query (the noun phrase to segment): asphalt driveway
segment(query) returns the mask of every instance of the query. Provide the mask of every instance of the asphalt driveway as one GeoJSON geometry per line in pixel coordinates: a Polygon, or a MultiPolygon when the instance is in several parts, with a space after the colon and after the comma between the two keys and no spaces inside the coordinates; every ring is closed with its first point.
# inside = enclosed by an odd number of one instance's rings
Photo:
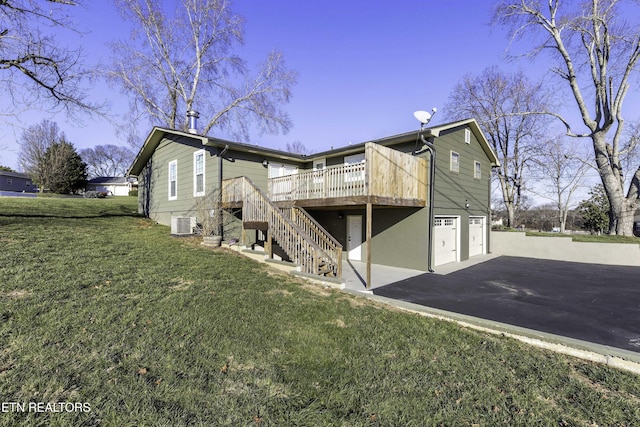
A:
{"type": "Polygon", "coordinates": [[[424,274],[375,289],[374,294],[448,311],[627,350],[640,352],[640,267],[632,267],[589,264],[502,256],[446,275],[424,274]]]}

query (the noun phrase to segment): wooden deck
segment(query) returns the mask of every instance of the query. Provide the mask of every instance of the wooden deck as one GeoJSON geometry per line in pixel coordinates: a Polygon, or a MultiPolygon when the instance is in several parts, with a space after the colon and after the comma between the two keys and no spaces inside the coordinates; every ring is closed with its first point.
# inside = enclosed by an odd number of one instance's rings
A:
{"type": "Polygon", "coordinates": [[[421,207],[427,204],[428,160],[407,154],[373,143],[366,143],[365,148],[365,162],[357,164],[335,166],[320,170],[304,171],[291,175],[270,179],[268,185],[268,197],[276,203],[293,202],[297,205],[309,207],[356,205],[371,203],[379,205],[412,206],[421,207]]]}

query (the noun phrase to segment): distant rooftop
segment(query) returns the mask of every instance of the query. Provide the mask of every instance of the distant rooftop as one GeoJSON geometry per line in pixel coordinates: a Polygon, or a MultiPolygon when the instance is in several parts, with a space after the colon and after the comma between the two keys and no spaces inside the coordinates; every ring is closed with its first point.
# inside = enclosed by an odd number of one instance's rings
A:
{"type": "Polygon", "coordinates": [[[88,181],[89,184],[127,184],[128,182],[126,177],[97,177],[88,181]]]}
{"type": "Polygon", "coordinates": [[[31,179],[29,175],[24,173],[17,172],[1,171],[0,172],[0,176],[14,177],[17,178],[31,179]]]}

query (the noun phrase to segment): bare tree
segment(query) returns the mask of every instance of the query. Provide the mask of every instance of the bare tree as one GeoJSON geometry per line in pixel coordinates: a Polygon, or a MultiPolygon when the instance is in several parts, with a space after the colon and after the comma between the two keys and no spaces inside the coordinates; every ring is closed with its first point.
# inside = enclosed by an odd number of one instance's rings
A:
{"type": "Polygon", "coordinates": [[[91,73],[81,65],[81,52],[61,45],[52,32],[48,33],[44,29],[55,30],[63,29],[72,30],[72,25],[65,10],[81,2],[77,0],[2,0],[0,4],[0,79],[3,89],[3,101],[10,103],[1,107],[5,109],[4,114],[13,114],[32,105],[45,105],[49,111],[59,109],[71,113],[78,111],[95,111],[97,107],[87,102],[81,82],[91,73]]]}
{"type": "Polygon", "coordinates": [[[533,175],[541,186],[529,187],[530,192],[551,201],[557,215],[557,220],[560,225],[560,231],[564,233],[569,212],[573,207],[573,197],[575,193],[583,184],[583,179],[588,170],[594,167],[584,160],[587,156],[578,152],[577,147],[566,144],[562,137],[557,137],[540,147],[538,155],[533,158],[533,175]]]}
{"type": "MultiPolygon", "coordinates": [[[[636,121],[632,122],[626,123],[625,128],[620,140],[621,144],[620,149],[620,161],[624,170],[635,170],[636,165],[640,165],[640,121],[636,121]]],[[[629,178],[627,174],[624,178],[627,185],[629,184],[629,178]]]]}
{"type": "Polygon", "coordinates": [[[625,194],[625,176],[620,158],[626,153],[622,141],[624,125],[623,106],[640,54],[640,30],[638,26],[625,20],[618,0],[592,0],[565,4],[558,0],[510,0],[499,3],[494,12],[494,22],[509,26],[513,38],[542,36],[542,41],[530,52],[533,56],[546,51],[559,66],[551,69],[567,86],[574,99],[583,124],[588,130],[582,134],[577,134],[572,131],[569,121],[557,113],[551,113],[564,123],[570,136],[591,138],[594,160],[611,206],[610,232],[622,235],[632,235],[634,213],[637,207],[640,190],[640,167],[634,168],[625,194]]]}
{"type": "Polygon", "coordinates": [[[535,111],[546,106],[545,99],[539,84],[533,84],[521,73],[506,74],[491,66],[477,76],[467,75],[454,88],[445,109],[449,118],[456,119],[475,118],[486,135],[500,162],[500,166],[495,169],[507,215],[508,226],[513,227],[516,213],[522,203],[526,167],[536,152],[536,147],[542,136],[546,119],[540,115],[523,115],[522,112],[535,111]]]}
{"type": "Polygon", "coordinates": [[[234,53],[234,49],[243,43],[243,19],[232,12],[229,0],[181,0],[172,15],[168,15],[158,0],[115,0],[123,17],[134,24],[136,28],[130,40],[113,45],[114,63],[109,75],[132,97],[132,111],[138,118],[142,114],[156,124],[173,128],[185,128],[184,116],[188,110],[199,110],[203,125],[201,134],[207,134],[214,128],[247,138],[251,125],[258,125],[262,132],[287,132],[291,124],[287,114],[280,107],[289,101],[292,87],[296,81],[296,74],[286,68],[281,53],[271,52],[258,72],[251,77],[246,63],[234,53]]]}
{"type": "Polygon", "coordinates": [[[108,177],[123,176],[134,159],[135,155],[131,150],[126,147],[110,144],[98,145],[93,148],[89,148],[81,150],[80,154],[83,160],[87,165],[89,177],[93,178],[98,177],[108,177]]]}
{"type": "Polygon", "coordinates": [[[20,140],[20,151],[18,159],[19,164],[22,171],[30,175],[33,181],[38,184],[41,192],[44,190],[45,162],[46,153],[50,147],[54,144],[64,140],[64,134],[60,130],[57,123],[45,119],[38,123],[30,126],[25,129],[21,135],[20,140]]]}
{"type": "Polygon", "coordinates": [[[297,140],[295,141],[286,143],[286,147],[285,151],[291,153],[303,155],[307,155],[311,154],[311,150],[308,149],[301,141],[297,140]]]}

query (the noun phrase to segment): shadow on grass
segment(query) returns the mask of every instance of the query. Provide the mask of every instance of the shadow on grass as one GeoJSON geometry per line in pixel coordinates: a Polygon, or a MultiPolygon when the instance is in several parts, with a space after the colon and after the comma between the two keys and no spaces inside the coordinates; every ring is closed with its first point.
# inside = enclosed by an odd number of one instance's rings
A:
{"type": "Polygon", "coordinates": [[[25,226],[33,225],[37,223],[48,223],[53,224],[60,220],[66,220],[79,221],[97,219],[120,218],[144,218],[143,215],[135,212],[127,211],[117,212],[112,210],[107,212],[85,213],[74,215],[68,212],[57,214],[33,213],[18,213],[6,214],[0,213],[0,226],[20,225],[25,226]]]}
{"type": "Polygon", "coordinates": [[[97,218],[120,217],[128,217],[141,218],[145,217],[142,214],[134,212],[124,212],[120,213],[108,212],[100,213],[86,215],[50,214],[6,214],[0,213],[0,218],[45,218],[68,219],[84,219],[97,218]]]}

